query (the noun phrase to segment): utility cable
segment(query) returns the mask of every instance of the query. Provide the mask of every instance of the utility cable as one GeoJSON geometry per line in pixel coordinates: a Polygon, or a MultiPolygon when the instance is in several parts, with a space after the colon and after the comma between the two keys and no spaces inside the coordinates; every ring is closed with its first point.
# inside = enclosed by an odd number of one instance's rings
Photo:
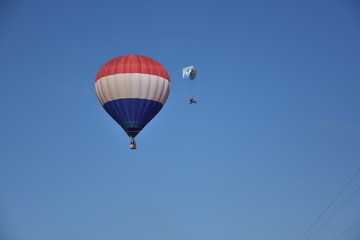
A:
{"type": "Polygon", "coordinates": [[[353,198],[360,190],[360,187],[359,187],[338,209],[321,225],[318,227],[316,231],[312,234],[306,239],[308,240],[310,239],[324,227],[338,212],[353,198]]]}
{"type": "Polygon", "coordinates": [[[333,240],[337,240],[338,239],[353,228],[360,223],[360,219],[357,221],[349,227],[334,238],[333,240]]]}
{"type": "Polygon", "coordinates": [[[297,240],[299,240],[303,238],[313,227],[323,216],[334,203],[337,200],[347,187],[353,180],[360,171],[360,166],[351,177],[342,188],[335,197],[330,203],[322,212],[315,220],[297,240]]]}

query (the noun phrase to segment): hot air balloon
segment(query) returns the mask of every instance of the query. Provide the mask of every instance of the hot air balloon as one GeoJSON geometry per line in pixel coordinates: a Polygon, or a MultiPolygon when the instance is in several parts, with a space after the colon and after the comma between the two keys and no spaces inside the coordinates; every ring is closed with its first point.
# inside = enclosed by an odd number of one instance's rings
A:
{"type": "Polygon", "coordinates": [[[137,55],[125,55],[113,59],[103,65],[96,76],[95,84],[96,94],[105,111],[122,127],[131,140],[130,145],[130,149],[136,149],[136,145],[135,138],[144,127],[157,115],[164,105],[168,98],[170,90],[170,78],[168,72],[160,63],[153,59],[145,56],[137,55]]]}

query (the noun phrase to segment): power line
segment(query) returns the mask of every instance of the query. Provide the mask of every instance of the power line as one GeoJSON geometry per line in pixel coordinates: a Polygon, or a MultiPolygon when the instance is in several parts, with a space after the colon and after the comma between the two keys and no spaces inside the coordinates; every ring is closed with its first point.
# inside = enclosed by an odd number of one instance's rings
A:
{"type": "Polygon", "coordinates": [[[313,227],[323,216],[334,203],[340,196],[351,182],[352,182],[355,177],[360,171],[360,166],[351,177],[342,188],[335,197],[330,203],[322,212],[305,231],[297,240],[299,240],[303,238],[313,227]]]}
{"type": "Polygon", "coordinates": [[[312,234],[306,239],[308,240],[310,239],[324,227],[338,212],[353,198],[360,190],[360,186],[343,204],[326,220],[323,224],[318,227],[316,231],[312,234]]]}
{"type": "Polygon", "coordinates": [[[333,240],[337,240],[338,239],[353,228],[360,223],[360,219],[357,221],[349,227],[334,238],[333,240]]]}

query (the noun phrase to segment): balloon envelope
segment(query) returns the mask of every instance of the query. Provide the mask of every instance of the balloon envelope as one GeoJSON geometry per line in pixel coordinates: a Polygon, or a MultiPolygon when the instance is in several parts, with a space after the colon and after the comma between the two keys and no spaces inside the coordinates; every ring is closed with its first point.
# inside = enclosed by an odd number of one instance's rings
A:
{"type": "Polygon", "coordinates": [[[160,111],[167,100],[170,90],[170,78],[168,72],[160,63],[153,59],[145,56],[137,55],[127,55],[115,58],[104,64],[97,74],[95,82],[95,87],[97,96],[103,107],[110,116],[124,129],[128,136],[134,138],[157,114],[160,111]]]}

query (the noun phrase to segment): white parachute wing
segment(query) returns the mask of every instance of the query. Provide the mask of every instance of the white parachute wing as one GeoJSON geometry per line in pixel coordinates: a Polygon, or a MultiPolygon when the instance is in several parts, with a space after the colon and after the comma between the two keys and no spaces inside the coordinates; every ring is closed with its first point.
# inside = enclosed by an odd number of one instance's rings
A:
{"type": "Polygon", "coordinates": [[[190,80],[194,80],[196,76],[196,67],[194,66],[189,66],[187,67],[186,67],[182,69],[183,77],[184,80],[189,78],[190,80]]]}

